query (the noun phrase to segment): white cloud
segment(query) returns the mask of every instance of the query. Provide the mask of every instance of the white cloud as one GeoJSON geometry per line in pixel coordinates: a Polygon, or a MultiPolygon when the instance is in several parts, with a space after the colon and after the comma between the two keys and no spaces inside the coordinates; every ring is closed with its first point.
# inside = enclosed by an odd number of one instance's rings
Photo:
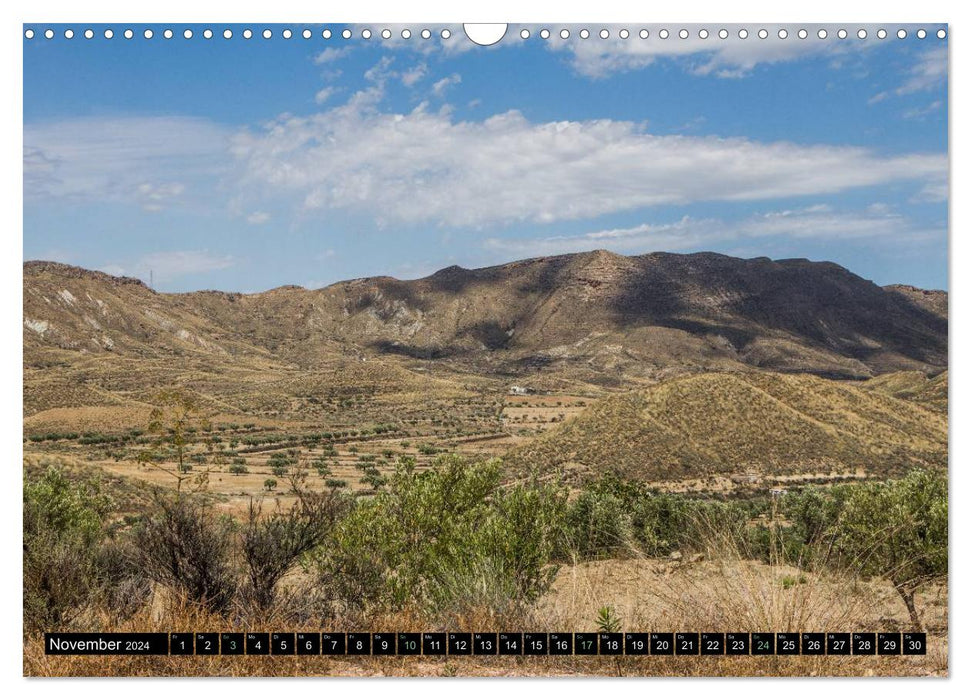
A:
{"type": "Polygon", "coordinates": [[[405,86],[410,87],[422,79],[427,73],[427,64],[423,62],[416,65],[410,69],[406,70],[401,73],[401,81],[405,86]]]}
{"type": "Polygon", "coordinates": [[[407,114],[383,113],[376,107],[381,95],[376,87],[353,96],[347,105],[306,117],[284,115],[260,130],[239,133],[232,147],[241,173],[240,187],[252,197],[269,196],[291,198],[304,213],[320,210],[343,210],[375,217],[381,224],[404,222],[477,227],[521,221],[544,223],[585,218],[657,205],[682,205],[705,201],[756,201],[787,197],[831,194],[854,188],[910,181],[920,186],[946,181],[947,154],[880,155],[860,147],[763,142],[742,138],[654,135],[635,123],[606,120],[531,123],[515,110],[480,121],[455,121],[447,110],[431,113],[422,106],[407,114]]]}
{"type": "Polygon", "coordinates": [[[381,28],[391,30],[391,37],[381,42],[382,48],[411,51],[425,56],[435,54],[456,55],[473,49],[477,46],[466,37],[462,24],[438,24],[426,39],[420,34],[429,25],[391,24],[382,23],[381,28]],[[404,30],[410,31],[410,39],[404,39],[401,35],[404,30]],[[447,33],[448,39],[442,36],[443,31],[447,33]]]}
{"type": "Polygon", "coordinates": [[[332,86],[328,86],[321,89],[315,95],[315,102],[318,104],[322,104],[327,101],[337,92],[337,88],[332,86]]]}
{"type": "Polygon", "coordinates": [[[255,211],[247,216],[247,222],[252,225],[261,225],[270,221],[271,217],[269,213],[262,211],[255,211]]]}
{"type": "Polygon", "coordinates": [[[336,48],[330,47],[326,48],[314,57],[314,62],[316,65],[320,65],[332,63],[347,55],[351,50],[351,46],[344,46],[346,47],[336,48]]]}
{"type": "Polygon", "coordinates": [[[905,119],[912,120],[920,120],[936,112],[942,108],[943,104],[942,100],[936,100],[923,107],[910,109],[903,112],[901,116],[905,119]]]}
{"type": "Polygon", "coordinates": [[[156,184],[147,182],[139,185],[136,189],[136,197],[142,204],[143,209],[150,211],[158,211],[164,208],[164,206],[172,200],[176,199],[184,192],[185,187],[182,183],[176,182],[162,183],[156,184]]]}
{"type": "Polygon", "coordinates": [[[949,187],[947,181],[941,180],[928,183],[914,196],[913,201],[918,202],[922,202],[939,203],[947,201],[949,194],[949,187]]]}
{"type": "MultiPolygon", "coordinates": [[[[625,40],[620,37],[618,26],[610,27],[607,39],[599,38],[600,27],[592,25],[549,25],[511,24],[501,42],[485,49],[478,47],[465,36],[461,25],[447,25],[451,38],[442,39],[437,29],[428,39],[419,39],[420,25],[382,25],[392,30],[392,38],[382,41],[382,48],[410,51],[424,55],[438,54],[453,55],[472,50],[488,51],[520,46],[526,41],[533,43],[540,41],[548,50],[568,53],[576,73],[595,79],[646,67],[659,59],[672,59],[692,74],[738,79],[748,75],[758,66],[818,57],[828,57],[831,69],[842,69],[846,58],[885,44],[871,39],[883,25],[867,24],[720,24],[705,27],[709,34],[703,40],[699,35],[700,27],[694,25],[685,39],[680,38],[681,25],[628,25],[629,35],[625,40]],[[553,30],[548,40],[538,40],[541,29],[553,30]],[[868,40],[858,40],[855,35],[861,29],[867,32],[868,40]],[[413,38],[406,40],[400,37],[403,29],[409,29],[413,38]],[[836,32],[842,28],[848,31],[847,39],[839,39],[836,32]],[[569,38],[561,39],[558,30],[568,28],[569,38]],[[589,39],[580,38],[580,29],[590,30],[589,39]],[[525,28],[531,37],[524,41],[519,34],[525,28]],[[725,40],[717,35],[722,28],[729,32],[725,40]],[[808,31],[805,39],[797,37],[800,30],[808,31]],[[738,32],[747,29],[747,38],[741,39],[738,32]],[[827,33],[823,40],[817,36],[821,28],[827,33]],[[640,38],[641,29],[648,31],[648,38],[640,38]],[[779,38],[780,29],[787,33],[787,39],[779,38]],[[759,30],[765,30],[767,38],[758,37],[759,30]],[[662,29],[669,31],[666,39],[661,38],[662,29]]],[[[895,28],[905,28],[911,36],[920,28],[928,29],[927,25],[894,24],[895,28]]]]}
{"type": "MultiPolygon", "coordinates": [[[[599,38],[600,25],[557,25],[512,24],[499,44],[484,49],[478,47],[464,35],[461,25],[449,25],[450,39],[442,39],[436,30],[429,39],[417,39],[421,26],[391,25],[392,38],[381,43],[386,48],[414,51],[426,55],[435,53],[456,54],[471,50],[490,51],[519,46],[525,41],[533,43],[540,41],[548,50],[569,52],[574,69],[580,74],[592,78],[601,78],[614,73],[640,69],[661,58],[678,59],[691,73],[737,79],[748,74],[758,65],[775,63],[822,55],[838,57],[877,45],[875,41],[837,40],[838,25],[786,25],[774,24],[750,25],[720,24],[708,27],[709,35],[705,40],[698,35],[699,27],[693,27],[687,39],[679,38],[680,25],[627,25],[630,33],[627,39],[620,38],[618,25],[611,27],[608,39],[599,38]],[[412,40],[400,39],[400,31],[406,27],[412,32],[412,40]],[[549,39],[539,39],[541,29],[553,30],[549,39]],[[804,27],[809,33],[806,39],[797,39],[797,32],[804,27]],[[819,39],[816,32],[823,27],[828,33],[828,39],[819,39]],[[724,27],[731,36],[722,40],[716,33],[724,27]],[[740,39],[737,33],[743,28],[749,30],[748,38],[740,39]],[[569,37],[563,40],[558,33],[563,28],[569,29],[569,37]],[[592,35],[586,39],[580,38],[580,30],[586,28],[592,35]],[[765,29],[769,34],[764,40],[757,36],[758,29],[765,29]],[[788,31],[788,39],[779,39],[779,29],[788,31]],[[524,41],[519,34],[525,28],[531,37],[524,41]],[[649,32],[648,39],[639,38],[642,28],[649,32]],[[669,34],[667,39],[661,39],[660,31],[666,28],[669,34]]],[[[852,38],[860,27],[875,35],[878,25],[846,25],[852,38]]],[[[897,25],[916,31],[918,25],[897,25]]]]}
{"type": "Polygon", "coordinates": [[[442,97],[446,91],[453,86],[461,83],[461,75],[454,73],[435,82],[432,87],[432,91],[437,97],[442,97]]]}
{"type": "MultiPolygon", "coordinates": [[[[825,25],[829,39],[818,39],[819,25],[807,25],[807,39],[796,38],[800,25],[765,24],[761,25],[720,25],[708,27],[709,35],[703,40],[699,35],[699,27],[693,27],[686,39],[679,38],[681,27],[654,25],[642,27],[648,31],[648,38],[640,38],[641,26],[631,26],[628,39],[620,38],[618,27],[613,27],[607,40],[598,36],[582,39],[579,34],[581,25],[570,27],[570,37],[564,40],[555,34],[545,43],[549,50],[570,52],[572,66],[579,74],[596,79],[615,73],[643,68],[662,58],[678,60],[690,73],[728,78],[746,77],[757,65],[791,61],[816,56],[838,56],[870,47],[876,43],[834,38],[838,27],[825,25]],[[722,27],[730,33],[724,40],[716,35],[722,27]],[[758,29],[765,29],[769,34],[764,40],[757,36],[758,29]],[[749,32],[747,38],[740,39],[737,32],[744,28],[749,32]],[[788,32],[788,38],[780,39],[778,35],[781,28],[788,32]],[[666,39],[661,38],[661,29],[667,29],[669,33],[666,39]]],[[[519,39],[519,27],[502,41],[519,39]]],[[[530,27],[531,34],[535,36],[542,27],[530,27]]],[[[600,29],[589,27],[595,35],[600,29]]]]}
{"type": "Polygon", "coordinates": [[[133,275],[147,280],[151,274],[157,282],[165,282],[187,275],[206,273],[228,268],[236,264],[235,258],[230,255],[217,255],[205,250],[185,250],[181,251],[167,251],[150,253],[126,265],[114,263],[102,265],[99,269],[114,275],[133,275]]]}
{"type": "Polygon", "coordinates": [[[895,89],[879,93],[870,98],[870,103],[876,103],[893,96],[902,96],[931,90],[943,85],[947,81],[948,63],[948,54],[946,45],[941,45],[920,54],[917,61],[908,72],[905,81],[895,89]]]}
{"type": "Polygon", "coordinates": [[[385,55],[373,66],[364,73],[364,78],[372,83],[383,84],[389,77],[394,77],[398,74],[390,69],[395,59],[389,55],[385,55]]]}
{"type": "Polygon", "coordinates": [[[200,185],[209,185],[225,165],[229,130],[205,120],[187,117],[134,117],[136,118],[72,119],[54,123],[26,124],[24,128],[24,199],[49,198],[131,202],[150,210],[157,210],[198,191],[200,185]]]}
{"type": "Polygon", "coordinates": [[[861,212],[841,212],[824,205],[799,209],[757,214],[736,222],[685,217],[676,222],[663,224],[644,224],[629,228],[602,230],[578,235],[512,239],[490,238],[483,243],[485,248],[508,257],[528,257],[606,249],[622,253],[691,250],[723,243],[765,238],[786,239],[841,240],[875,238],[898,241],[917,240],[940,233],[920,228],[885,205],[872,206],[861,212]]]}

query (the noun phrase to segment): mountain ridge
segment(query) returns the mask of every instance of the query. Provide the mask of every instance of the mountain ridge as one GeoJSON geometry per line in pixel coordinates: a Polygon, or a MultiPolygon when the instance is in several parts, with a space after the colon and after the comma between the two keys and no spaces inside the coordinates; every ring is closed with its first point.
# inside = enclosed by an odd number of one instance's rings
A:
{"type": "Polygon", "coordinates": [[[621,255],[605,251],[531,258],[472,270],[454,265],[414,281],[382,276],[344,280],[316,290],[290,285],[250,294],[209,290],[173,294],[153,291],[139,280],[46,261],[24,262],[24,346],[27,365],[50,353],[115,354],[141,357],[204,356],[240,361],[272,358],[283,365],[311,368],[325,356],[344,353],[388,359],[406,364],[441,362],[457,369],[504,378],[561,371],[594,384],[626,378],[658,378],[666,373],[755,368],[857,379],[892,371],[938,372],[947,366],[947,293],[901,285],[879,286],[834,263],[801,259],[735,258],[717,253],[621,255]]]}

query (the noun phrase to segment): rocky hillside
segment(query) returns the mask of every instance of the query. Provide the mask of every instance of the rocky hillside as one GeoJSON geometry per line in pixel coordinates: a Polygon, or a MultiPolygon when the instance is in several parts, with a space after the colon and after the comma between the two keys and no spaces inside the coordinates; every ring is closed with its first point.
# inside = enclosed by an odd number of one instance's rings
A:
{"type": "Polygon", "coordinates": [[[906,370],[934,373],[947,367],[947,294],[897,286],[882,288],[835,264],[802,260],[739,259],[710,253],[680,255],[660,253],[629,257],[598,251],[526,260],[472,271],[454,266],[413,282],[381,277],[344,281],[316,291],[288,286],[253,295],[207,291],[184,294],[158,294],[137,281],[50,262],[24,263],[24,348],[27,367],[102,355],[161,359],[178,357],[203,362],[268,363],[308,370],[335,356],[386,359],[406,365],[439,365],[496,378],[561,374],[608,386],[629,378],[653,380],[676,373],[753,368],[860,379],[884,372],[906,370]]]}

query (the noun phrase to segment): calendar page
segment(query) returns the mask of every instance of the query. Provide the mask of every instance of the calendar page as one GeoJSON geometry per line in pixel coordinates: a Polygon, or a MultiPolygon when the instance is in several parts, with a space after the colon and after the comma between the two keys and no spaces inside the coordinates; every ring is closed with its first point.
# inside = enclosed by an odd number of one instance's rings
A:
{"type": "Polygon", "coordinates": [[[871,23],[300,24],[23,24],[23,674],[29,676],[948,676],[948,25],[871,23]]]}

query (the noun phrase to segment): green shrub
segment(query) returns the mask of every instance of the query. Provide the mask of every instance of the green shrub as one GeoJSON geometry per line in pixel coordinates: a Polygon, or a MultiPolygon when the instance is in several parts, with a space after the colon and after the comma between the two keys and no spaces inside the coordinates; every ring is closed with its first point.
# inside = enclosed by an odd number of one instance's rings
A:
{"type": "Polygon", "coordinates": [[[681,549],[702,550],[713,545],[720,547],[731,546],[750,552],[752,540],[746,524],[751,515],[740,505],[653,491],[636,482],[625,481],[614,475],[608,474],[589,484],[567,505],[565,520],[565,531],[561,556],[587,558],[636,554],[650,556],[664,556],[681,549]]]}
{"type": "Polygon", "coordinates": [[[623,500],[614,494],[594,489],[581,491],[567,507],[565,520],[567,544],[581,558],[609,556],[628,546],[633,538],[631,516],[623,500]]]}
{"type": "Polygon", "coordinates": [[[904,478],[883,483],[863,484],[852,489],[834,529],[834,549],[840,566],[864,576],[881,576],[889,579],[905,603],[915,629],[922,629],[920,618],[914,602],[915,593],[922,584],[946,577],[948,562],[948,494],[946,474],[942,471],[917,469],[910,472],[904,478]]]}
{"type": "Polygon", "coordinates": [[[97,572],[94,559],[97,544],[101,537],[103,520],[111,508],[111,500],[102,494],[94,482],[73,483],[59,470],[50,468],[41,476],[33,481],[24,474],[23,491],[23,603],[25,624],[37,628],[53,627],[69,623],[77,609],[88,599],[97,584],[97,572]]]}
{"type": "Polygon", "coordinates": [[[516,605],[534,599],[548,588],[556,569],[550,562],[562,524],[563,492],[548,486],[527,485],[501,489],[501,468],[498,461],[471,463],[457,456],[440,457],[431,470],[416,474],[413,459],[400,459],[385,491],[358,503],[349,516],[337,527],[333,541],[319,550],[316,565],[323,589],[330,591],[343,607],[382,607],[395,610],[412,603],[437,612],[484,604],[495,608],[516,605]]]}

